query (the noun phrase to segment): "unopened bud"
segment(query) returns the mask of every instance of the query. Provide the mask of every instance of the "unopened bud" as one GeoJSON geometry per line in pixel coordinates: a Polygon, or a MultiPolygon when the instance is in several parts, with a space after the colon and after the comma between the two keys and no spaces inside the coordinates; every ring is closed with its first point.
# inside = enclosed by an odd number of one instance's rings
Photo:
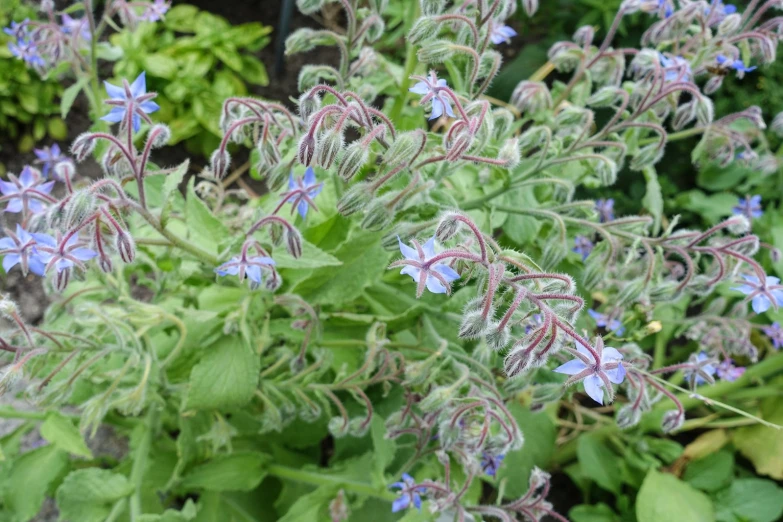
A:
{"type": "Polygon", "coordinates": [[[542,82],[535,82],[526,80],[519,83],[512,93],[511,103],[521,111],[526,112],[534,113],[551,108],[553,103],[548,87],[542,82]]]}
{"type": "Polygon", "coordinates": [[[495,327],[495,328],[485,335],[485,340],[490,349],[497,351],[504,349],[510,340],[510,332],[508,327],[500,328],[495,327]]]}
{"type": "Polygon", "coordinates": [[[113,270],[113,263],[108,256],[101,256],[98,261],[99,267],[103,273],[111,273],[113,270]]]}
{"type": "Polygon", "coordinates": [[[94,151],[96,144],[93,133],[86,132],[79,135],[74,141],[71,147],[71,154],[80,162],[85,160],[94,151]]]}
{"type": "Polygon", "coordinates": [[[641,419],[641,412],[640,408],[635,408],[630,404],[623,406],[617,410],[616,418],[616,422],[619,428],[624,429],[630,428],[638,424],[641,419]]]}
{"type": "Polygon", "coordinates": [[[507,355],[504,361],[504,371],[509,378],[519,375],[525,372],[530,362],[530,357],[526,354],[524,349],[518,349],[513,351],[507,355]]]}
{"type": "Polygon", "coordinates": [[[548,404],[560,400],[564,393],[565,389],[561,384],[555,383],[544,383],[536,385],[532,388],[532,395],[531,399],[534,404],[548,404]]]}
{"type": "Polygon", "coordinates": [[[148,134],[148,139],[152,139],[151,146],[154,148],[159,148],[165,146],[169,141],[171,137],[171,132],[170,128],[166,125],[160,123],[153,125],[148,134]]]}
{"type": "Polygon", "coordinates": [[[555,268],[566,256],[569,250],[565,242],[563,241],[556,234],[549,237],[543,250],[541,258],[541,265],[544,269],[549,270],[555,268]]]}
{"type": "Polygon", "coordinates": [[[481,336],[486,332],[489,325],[488,319],[483,315],[481,310],[473,310],[465,313],[459,331],[459,337],[469,339],[477,338],[481,336]]]}
{"type": "Polygon", "coordinates": [[[271,292],[275,292],[282,285],[283,281],[279,274],[274,270],[264,281],[264,286],[267,291],[271,292]]]}
{"type": "Polygon", "coordinates": [[[531,17],[537,12],[539,5],[539,0],[522,0],[522,5],[525,12],[527,16],[531,17]]]}
{"type": "Polygon", "coordinates": [[[385,27],[385,23],[383,19],[379,16],[372,16],[369,20],[370,22],[365,34],[368,42],[375,42],[380,39],[384,32],[385,27]]]}
{"type": "Polygon", "coordinates": [[[374,199],[368,206],[360,227],[368,230],[379,231],[390,225],[394,218],[395,210],[388,205],[388,201],[394,196],[391,192],[384,197],[374,199]]]}
{"type": "Polygon", "coordinates": [[[124,231],[120,231],[116,233],[115,242],[115,246],[123,262],[127,264],[132,263],[135,258],[136,250],[134,241],[130,234],[124,231]]]}
{"type": "Polygon", "coordinates": [[[340,199],[337,204],[337,209],[339,213],[345,216],[349,216],[366,207],[372,198],[372,194],[369,184],[365,182],[360,182],[349,188],[340,199]]]}
{"type": "Polygon", "coordinates": [[[712,100],[706,96],[699,96],[697,99],[697,107],[696,114],[698,122],[702,125],[705,126],[711,123],[714,118],[714,108],[712,100]]]}
{"type": "Polygon", "coordinates": [[[621,99],[621,94],[622,90],[614,86],[605,86],[600,89],[590,96],[586,102],[587,105],[598,108],[612,106],[621,99]]]}
{"type": "Polygon", "coordinates": [[[594,169],[595,174],[603,186],[611,186],[616,182],[617,178],[618,168],[615,162],[603,155],[599,155],[599,157],[590,161],[590,162],[594,169]]]}
{"type": "Polygon", "coordinates": [[[314,137],[310,134],[306,133],[299,142],[298,151],[298,158],[301,163],[306,166],[310,166],[316,147],[316,142],[314,137]]]}
{"type": "Polygon", "coordinates": [[[335,438],[339,438],[343,437],[348,434],[350,423],[345,419],[341,417],[333,417],[328,424],[328,430],[335,438]]]}
{"type": "Polygon", "coordinates": [[[300,28],[289,35],[285,42],[285,54],[288,55],[305,52],[312,50],[317,44],[318,39],[315,34],[314,30],[307,28],[300,28]]]}
{"type": "Polygon", "coordinates": [[[751,228],[751,223],[745,215],[740,214],[731,217],[728,221],[729,223],[727,229],[731,234],[736,235],[742,235],[750,232],[751,228]]]}
{"type": "Polygon", "coordinates": [[[654,165],[660,160],[664,152],[664,147],[660,147],[658,143],[653,143],[640,148],[632,158],[630,165],[630,169],[640,171],[645,167],[654,165]]]}
{"type": "Polygon", "coordinates": [[[431,17],[420,17],[412,26],[408,34],[408,40],[411,44],[418,45],[424,42],[432,39],[438,35],[438,25],[431,17]]]}
{"type": "Polygon", "coordinates": [[[362,144],[361,141],[355,141],[348,146],[338,161],[338,166],[337,171],[339,176],[345,180],[349,180],[367,163],[369,156],[369,147],[362,144]]]}
{"type": "Polygon", "coordinates": [[[512,169],[520,163],[521,155],[518,139],[515,138],[506,140],[498,153],[498,159],[505,161],[505,168],[512,169]]]}
{"type": "Polygon", "coordinates": [[[456,217],[458,214],[451,212],[444,215],[439,223],[435,233],[436,236],[439,241],[443,242],[447,241],[456,235],[460,228],[460,221],[456,217]]]}
{"type": "Polygon", "coordinates": [[[65,290],[70,280],[72,268],[68,267],[61,270],[55,270],[52,278],[52,282],[54,287],[56,291],[61,292],[65,290]]]}
{"type": "Polygon", "coordinates": [[[417,54],[419,61],[426,63],[441,63],[450,59],[454,54],[454,50],[452,42],[445,40],[435,40],[437,41],[426,42],[419,50],[417,54]]]}
{"type": "Polygon", "coordinates": [[[502,62],[502,55],[497,51],[491,49],[486,51],[480,56],[478,78],[493,78],[499,69],[502,62]]]}
{"type": "Polygon", "coordinates": [[[711,77],[704,85],[703,90],[704,94],[710,95],[716,92],[722,85],[724,76],[720,75],[716,75],[711,77]]]}
{"type": "Polygon", "coordinates": [[[595,35],[595,31],[592,26],[588,25],[579,28],[573,35],[572,40],[577,44],[584,47],[591,45],[593,41],[595,35]]]}
{"type": "Polygon", "coordinates": [[[75,165],[69,160],[61,161],[56,164],[54,168],[53,174],[53,178],[58,181],[65,182],[66,179],[71,180],[75,174],[75,165]]]}
{"type": "Polygon", "coordinates": [[[315,95],[309,95],[307,92],[301,95],[298,103],[299,109],[299,113],[302,119],[306,121],[309,120],[310,116],[319,110],[321,105],[321,100],[319,96],[315,95]]]}
{"type": "Polygon", "coordinates": [[[421,0],[420,2],[422,14],[425,16],[433,16],[441,14],[445,11],[447,0],[421,0]]]}
{"type": "Polygon", "coordinates": [[[230,155],[226,149],[218,149],[211,155],[211,170],[215,177],[222,178],[226,175],[231,162],[230,155]]]}
{"type": "Polygon", "coordinates": [[[419,404],[421,410],[428,413],[440,409],[448,403],[454,396],[454,390],[450,387],[440,386],[432,389],[429,393],[419,404]]]}
{"type": "Polygon", "coordinates": [[[317,148],[317,161],[319,165],[325,169],[329,169],[343,148],[344,143],[342,134],[336,131],[330,132],[324,137],[318,141],[317,148]]]}
{"type": "Polygon", "coordinates": [[[685,413],[678,410],[670,410],[665,413],[663,417],[661,426],[664,433],[668,433],[676,430],[680,428],[684,422],[685,419],[684,414],[685,413]]]}
{"type": "Polygon", "coordinates": [[[391,169],[402,164],[408,164],[414,156],[418,153],[422,146],[426,135],[419,131],[412,131],[399,134],[384,155],[384,161],[388,168],[391,169]]]}
{"type": "Polygon", "coordinates": [[[297,258],[301,257],[302,253],[302,237],[300,232],[295,227],[286,227],[284,231],[284,237],[287,251],[292,257],[297,258]]]}
{"type": "Polygon", "coordinates": [[[742,22],[742,16],[738,13],[732,13],[727,16],[722,20],[718,26],[718,35],[723,36],[731,35],[737,31],[740,27],[742,22]]]}
{"type": "Polygon", "coordinates": [[[7,318],[9,320],[13,320],[13,316],[18,314],[17,306],[14,301],[4,296],[0,300],[0,315],[7,318]]]}

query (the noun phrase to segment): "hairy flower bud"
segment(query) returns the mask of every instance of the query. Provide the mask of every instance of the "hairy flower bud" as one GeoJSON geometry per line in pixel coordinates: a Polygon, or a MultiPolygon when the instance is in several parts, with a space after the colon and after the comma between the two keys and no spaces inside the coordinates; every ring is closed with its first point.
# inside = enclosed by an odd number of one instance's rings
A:
{"type": "Polygon", "coordinates": [[[587,105],[598,108],[605,107],[609,107],[622,100],[622,90],[612,85],[603,87],[590,96],[586,102],[587,105]]]}
{"type": "Polygon", "coordinates": [[[361,143],[361,141],[355,141],[348,146],[338,160],[338,165],[337,169],[338,175],[346,181],[351,179],[367,162],[369,158],[369,148],[361,143]]]}
{"type": "Polygon", "coordinates": [[[284,238],[286,246],[286,249],[291,256],[295,258],[301,257],[302,253],[302,242],[303,242],[301,234],[295,227],[286,227],[284,230],[284,238]]]}
{"type": "Polygon", "coordinates": [[[640,171],[645,167],[656,164],[662,158],[664,151],[664,147],[660,147],[658,143],[652,143],[654,144],[647,145],[639,149],[633,156],[630,165],[630,169],[640,171]]]}
{"type": "Polygon", "coordinates": [[[54,287],[57,292],[61,292],[65,290],[70,280],[72,268],[68,267],[61,270],[53,270],[52,283],[54,287]]]}
{"type": "Polygon", "coordinates": [[[631,403],[618,408],[616,415],[616,422],[619,428],[624,429],[630,428],[636,425],[640,422],[642,413],[640,408],[635,408],[631,403]]]}
{"type": "Polygon", "coordinates": [[[337,209],[339,213],[345,216],[351,215],[365,207],[370,202],[372,195],[369,184],[362,182],[354,185],[347,190],[337,203],[337,209]]]}
{"type": "Polygon", "coordinates": [[[509,353],[504,360],[504,371],[509,378],[519,375],[525,372],[530,362],[530,357],[526,354],[524,349],[518,349],[509,353]]]}
{"type": "Polygon", "coordinates": [[[456,217],[460,215],[455,212],[447,212],[441,219],[437,227],[435,234],[436,238],[441,242],[445,242],[454,237],[460,228],[460,221],[456,217]]]}
{"type": "Polygon", "coordinates": [[[218,178],[222,178],[226,175],[231,162],[230,155],[226,149],[217,149],[212,154],[210,162],[213,175],[218,178]]]}
{"type": "Polygon", "coordinates": [[[564,393],[565,389],[561,384],[555,383],[543,383],[532,387],[532,395],[531,399],[533,404],[548,404],[560,400],[564,393]]]}
{"type": "Polygon", "coordinates": [[[321,106],[321,100],[319,96],[305,93],[300,96],[298,104],[299,109],[299,113],[302,119],[306,121],[309,120],[310,116],[319,110],[321,106]]]}
{"type": "Polygon", "coordinates": [[[421,17],[415,21],[408,34],[408,41],[412,44],[419,45],[423,42],[430,40],[437,36],[438,32],[438,23],[430,17],[421,17]]]}
{"type": "Polygon", "coordinates": [[[102,272],[107,273],[111,273],[113,270],[113,263],[111,259],[107,256],[101,256],[98,261],[98,265],[102,272]]]}
{"type": "Polygon", "coordinates": [[[446,7],[447,0],[421,0],[420,2],[422,14],[425,16],[433,16],[438,15],[443,13],[446,7]]]}
{"type": "Polygon", "coordinates": [[[548,53],[549,60],[554,64],[556,69],[560,72],[569,72],[575,69],[583,59],[584,55],[584,50],[571,42],[558,42],[551,47],[548,53]]]}
{"type": "Polygon", "coordinates": [[[498,159],[505,161],[505,168],[512,169],[520,163],[521,155],[518,139],[515,138],[506,140],[498,153],[498,159]]]}
{"type": "Polygon", "coordinates": [[[713,122],[714,116],[714,107],[711,99],[706,96],[699,96],[696,101],[697,105],[696,114],[699,124],[705,126],[713,122]]]}
{"type": "Polygon", "coordinates": [[[479,63],[478,78],[493,78],[497,73],[500,68],[502,61],[502,55],[498,52],[492,49],[490,49],[481,54],[479,63]]]}
{"type": "Polygon", "coordinates": [[[70,160],[58,162],[54,167],[53,172],[53,178],[64,183],[66,179],[71,180],[75,174],[75,166],[70,160]]]}
{"type": "Polygon", "coordinates": [[[311,134],[307,133],[300,140],[298,148],[298,158],[301,163],[306,166],[310,165],[316,149],[316,140],[311,134]]]}
{"type": "Polygon", "coordinates": [[[539,5],[539,0],[522,0],[522,5],[525,12],[527,16],[531,17],[537,12],[539,5]]]}
{"type": "Polygon", "coordinates": [[[490,349],[497,351],[504,349],[510,340],[510,331],[508,327],[501,328],[493,327],[494,328],[485,335],[485,340],[490,349]]]}
{"type": "Polygon", "coordinates": [[[71,147],[71,154],[75,157],[78,162],[84,161],[94,150],[96,145],[96,141],[93,134],[88,132],[86,132],[79,135],[74,141],[71,147]]]}
{"type": "Polygon", "coordinates": [[[718,35],[723,36],[727,36],[732,34],[739,30],[741,26],[742,18],[741,14],[737,13],[732,13],[727,16],[722,20],[718,26],[718,35]]]}
{"type": "Polygon", "coordinates": [[[94,212],[95,208],[95,197],[92,191],[86,189],[82,189],[74,192],[69,199],[67,204],[64,209],[65,213],[62,217],[63,221],[59,224],[63,228],[71,228],[80,225],[88,216],[94,212]]]}
{"type": "Polygon", "coordinates": [[[328,133],[317,142],[317,163],[325,169],[329,169],[343,148],[344,143],[342,133],[335,131],[328,133]]]}
{"type": "Polygon", "coordinates": [[[593,169],[596,176],[603,186],[611,186],[616,182],[617,178],[618,168],[615,162],[605,156],[602,155],[590,161],[590,164],[593,169]]]}
{"type": "Polygon", "coordinates": [[[419,49],[417,54],[419,61],[426,63],[441,63],[450,59],[454,54],[454,45],[449,40],[434,40],[436,41],[425,42],[423,46],[419,49]]]}
{"type": "Polygon", "coordinates": [[[394,209],[389,207],[388,203],[393,193],[389,193],[384,197],[373,200],[368,206],[360,227],[368,230],[379,231],[390,225],[394,218],[395,213],[394,209]]]}
{"type": "Polygon", "coordinates": [[[135,259],[136,251],[135,243],[131,235],[125,231],[118,231],[115,237],[115,246],[123,262],[129,264],[135,259]]]}
{"type": "Polygon", "coordinates": [[[678,410],[670,410],[665,413],[663,417],[661,426],[664,433],[668,433],[676,430],[680,428],[684,422],[685,418],[684,413],[678,410]]]}
{"type": "Polygon", "coordinates": [[[346,422],[347,419],[343,419],[342,417],[334,417],[329,420],[328,426],[328,430],[335,438],[339,438],[343,437],[348,434],[350,426],[350,422],[346,422]]]}
{"type": "Polygon", "coordinates": [[[16,303],[4,295],[0,295],[0,315],[11,321],[13,320],[13,316],[18,313],[18,309],[16,303]]]}
{"type": "Polygon", "coordinates": [[[171,137],[171,129],[166,125],[158,123],[151,127],[148,134],[148,139],[151,140],[151,148],[160,148],[166,145],[169,141],[171,137]]]}
{"type": "Polygon", "coordinates": [[[315,48],[318,43],[323,38],[318,38],[314,30],[309,28],[300,28],[289,35],[285,41],[285,54],[288,55],[299,53],[307,52],[315,48]]]}
{"type": "Polygon", "coordinates": [[[490,323],[486,317],[484,317],[481,309],[472,310],[465,313],[458,333],[459,337],[469,339],[481,337],[487,330],[490,323]]]}
{"type": "Polygon", "coordinates": [[[560,239],[555,231],[554,235],[551,235],[546,241],[542,254],[540,262],[542,267],[547,270],[552,269],[558,265],[566,256],[568,253],[568,247],[564,241],[560,239]]]}
{"type": "Polygon", "coordinates": [[[588,46],[592,44],[595,35],[595,31],[593,27],[589,25],[579,27],[571,39],[577,44],[581,46],[588,46]]]}
{"type": "Polygon", "coordinates": [[[512,93],[511,100],[511,104],[518,108],[522,112],[527,112],[534,113],[551,108],[553,102],[548,87],[542,82],[535,82],[526,80],[519,83],[512,93]]]}
{"type": "Polygon", "coordinates": [[[412,131],[399,134],[384,155],[384,162],[389,169],[396,167],[403,164],[408,164],[417,154],[421,149],[424,143],[425,136],[423,132],[419,131],[412,131]]]}

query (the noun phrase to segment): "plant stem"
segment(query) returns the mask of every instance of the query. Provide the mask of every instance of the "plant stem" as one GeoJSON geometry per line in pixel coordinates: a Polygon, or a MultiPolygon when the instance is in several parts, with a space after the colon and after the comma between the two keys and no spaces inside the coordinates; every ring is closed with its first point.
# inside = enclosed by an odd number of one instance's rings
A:
{"type": "MultiPolygon", "coordinates": [[[[696,127],[673,133],[667,134],[666,143],[681,140],[694,136],[700,135],[706,131],[706,127],[696,127]]],[[[638,141],[641,146],[658,142],[660,139],[657,137],[652,137],[638,141]]]]}
{"type": "Polygon", "coordinates": [[[664,363],[666,347],[666,339],[662,332],[656,334],[655,340],[653,361],[652,368],[657,369],[662,367],[664,363]]]}
{"type": "Polygon", "coordinates": [[[46,412],[28,411],[22,411],[7,406],[5,407],[0,407],[0,418],[13,419],[36,420],[45,420],[47,414],[46,412]]]}
{"type": "Polygon", "coordinates": [[[397,495],[391,491],[381,490],[369,484],[350,480],[346,480],[340,477],[327,475],[312,471],[292,468],[276,464],[272,464],[267,469],[268,473],[279,478],[291,480],[316,486],[331,485],[341,488],[354,493],[365,495],[382,500],[391,502],[397,498],[397,495]]]}
{"type": "Polygon", "coordinates": [[[134,486],[134,491],[130,499],[130,518],[131,522],[137,521],[141,514],[141,492],[143,485],[144,473],[146,469],[149,453],[157,423],[157,405],[152,404],[149,408],[144,424],[145,431],[135,452],[130,478],[131,482],[134,486]]]}
{"type": "Polygon", "coordinates": [[[133,207],[152,227],[167,239],[175,246],[193,255],[206,263],[213,265],[218,265],[218,258],[174,234],[161,225],[160,221],[148,210],[140,205],[137,205],[133,207]]]}
{"type": "MultiPolygon", "coordinates": [[[[400,81],[400,93],[395,102],[389,116],[390,120],[394,121],[398,120],[406,103],[409,92],[410,78],[414,71],[418,62],[416,58],[416,46],[411,43],[406,41],[407,50],[403,75],[400,81]]],[[[412,22],[418,18],[419,14],[419,4],[417,0],[413,0],[411,3],[410,15],[408,19],[412,22]]]]}

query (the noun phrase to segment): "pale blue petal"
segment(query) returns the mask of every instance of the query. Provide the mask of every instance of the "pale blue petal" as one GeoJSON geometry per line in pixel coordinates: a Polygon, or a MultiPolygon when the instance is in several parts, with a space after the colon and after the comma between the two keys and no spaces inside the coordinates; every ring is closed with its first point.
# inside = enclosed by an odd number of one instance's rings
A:
{"type": "Polygon", "coordinates": [[[424,252],[426,259],[430,259],[436,255],[435,250],[435,240],[434,236],[428,240],[423,246],[422,244],[422,249],[424,252]]]}
{"type": "Polygon", "coordinates": [[[618,384],[622,383],[625,377],[626,371],[623,365],[619,364],[617,368],[612,370],[608,370],[604,372],[612,383],[618,384]]]}
{"type": "Polygon", "coordinates": [[[19,263],[20,257],[18,254],[7,254],[3,259],[2,265],[5,271],[5,272],[9,272],[15,265],[19,263]]]}
{"type": "Polygon", "coordinates": [[[119,87],[104,81],[104,85],[108,95],[110,99],[126,99],[124,87],[119,87]]]}
{"type": "Polygon", "coordinates": [[[602,354],[602,360],[606,362],[622,360],[623,356],[617,349],[610,347],[604,347],[602,354]]]}
{"type": "Polygon", "coordinates": [[[142,71],[139,75],[133,82],[130,86],[130,90],[133,97],[137,98],[141,96],[146,93],[146,72],[142,71]]]}
{"type": "Polygon", "coordinates": [[[406,259],[410,260],[414,260],[418,261],[420,259],[417,250],[407,245],[402,242],[399,236],[397,236],[398,241],[401,253],[405,256],[406,259]]]}
{"type": "Polygon", "coordinates": [[[37,256],[31,256],[28,261],[28,266],[30,271],[35,274],[39,276],[44,276],[46,268],[46,264],[37,256]]]}
{"type": "Polygon", "coordinates": [[[603,381],[596,375],[594,374],[587,377],[584,381],[584,388],[586,393],[595,401],[600,404],[603,404],[603,398],[604,394],[601,386],[603,381]]]}
{"type": "Polygon", "coordinates": [[[558,367],[553,370],[554,372],[569,375],[575,375],[581,372],[587,368],[587,366],[584,362],[579,359],[574,359],[567,362],[558,367]]]}
{"type": "Polygon", "coordinates": [[[443,264],[437,264],[432,268],[439,273],[444,276],[447,282],[452,282],[460,278],[460,276],[457,272],[447,265],[443,264]]]}
{"type": "Polygon", "coordinates": [[[407,275],[411,276],[416,283],[418,283],[420,279],[421,270],[417,268],[409,265],[403,268],[400,273],[402,275],[407,275]]]}
{"type": "Polygon", "coordinates": [[[0,240],[0,250],[13,249],[15,249],[17,245],[16,244],[14,240],[9,237],[5,237],[1,239],[0,240]]]}
{"type": "Polygon", "coordinates": [[[426,286],[429,291],[438,294],[442,294],[447,293],[447,288],[438,280],[434,277],[428,275],[426,282],[426,286]]]}
{"type": "Polygon", "coordinates": [[[432,112],[429,120],[438,119],[443,113],[443,103],[437,98],[432,98],[432,112]]]}
{"type": "Polygon", "coordinates": [[[99,119],[112,123],[118,123],[123,120],[126,110],[124,107],[113,107],[108,114],[99,119]]]}
{"type": "Polygon", "coordinates": [[[410,92],[421,95],[425,95],[429,93],[430,89],[426,82],[419,82],[408,90],[410,92]]]}
{"type": "Polygon", "coordinates": [[[752,308],[755,313],[760,314],[765,312],[773,305],[767,296],[760,293],[751,300],[752,308]]]}
{"type": "Polygon", "coordinates": [[[309,187],[316,184],[317,181],[313,167],[308,167],[305,172],[304,177],[304,181],[305,187],[309,187]]]}
{"type": "Polygon", "coordinates": [[[142,111],[148,114],[154,112],[158,111],[161,107],[156,103],[152,101],[147,101],[142,103],[139,106],[142,111]]]}

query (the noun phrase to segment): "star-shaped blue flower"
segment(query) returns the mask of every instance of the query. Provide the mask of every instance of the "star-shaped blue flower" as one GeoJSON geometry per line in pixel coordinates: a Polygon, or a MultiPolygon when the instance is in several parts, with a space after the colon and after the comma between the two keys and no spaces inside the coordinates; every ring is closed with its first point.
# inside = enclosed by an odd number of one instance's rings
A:
{"type": "Polygon", "coordinates": [[[774,349],[779,350],[783,345],[783,329],[780,324],[780,323],[776,321],[772,325],[763,327],[763,331],[765,335],[769,338],[773,345],[774,349]]]}
{"type": "Polygon", "coordinates": [[[692,71],[689,62],[681,56],[674,56],[670,58],[661,53],[658,53],[661,67],[664,69],[664,82],[689,81],[692,75],[692,71]]]}
{"type": "Polygon", "coordinates": [[[482,456],[481,467],[485,474],[489,476],[495,477],[498,469],[502,463],[506,455],[502,454],[494,455],[485,451],[482,456]]]}
{"type": "Polygon", "coordinates": [[[42,183],[43,179],[39,174],[28,166],[25,166],[18,178],[11,178],[11,181],[6,181],[0,180],[0,202],[7,202],[8,206],[6,207],[5,212],[16,213],[27,211],[34,214],[42,211],[46,208],[42,202],[46,200],[54,185],[54,181],[42,183]]]}
{"type": "Polygon", "coordinates": [[[608,388],[610,399],[613,395],[610,383],[619,384],[623,382],[626,372],[621,362],[623,358],[622,354],[614,348],[608,347],[604,348],[603,340],[598,336],[593,348],[600,359],[596,361],[594,356],[583,346],[579,345],[577,350],[579,357],[565,363],[553,371],[571,376],[565,384],[572,384],[583,380],[585,392],[594,400],[600,404],[604,404],[604,388],[608,388]]]}
{"type": "Polygon", "coordinates": [[[62,24],[61,26],[64,33],[80,37],[84,42],[88,42],[92,39],[88,21],[86,18],[77,19],[72,17],[65,12],[62,16],[62,24]]]}
{"type": "Polygon", "coordinates": [[[594,246],[593,242],[585,236],[580,235],[575,237],[575,246],[572,251],[581,255],[582,257],[582,261],[584,262],[593,250],[594,246]]]}
{"type": "MultiPolygon", "coordinates": [[[[4,270],[8,272],[15,266],[19,264],[25,276],[28,270],[40,276],[44,276],[45,265],[37,256],[33,255],[33,249],[37,242],[35,238],[17,223],[15,233],[8,231],[8,236],[0,239],[0,254],[4,255],[2,265],[4,270]]],[[[44,234],[38,234],[53,242],[53,238],[44,234]]]]}
{"type": "Polygon", "coordinates": [[[402,481],[394,483],[389,487],[395,488],[400,490],[401,494],[392,504],[392,512],[396,513],[409,507],[411,504],[421,511],[421,494],[426,492],[426,488],[420,486],[416,487],[416,482],[408,473],[402,473],[402,481]]]}
{"type": "Polygon", "coordinates": [[[756,66],[746,67],[741,59],[732,60],[724,55],[718,55],[716,58],[717,63],[722,66],[730,68],[735,70],[737,78],[742,78],[746,72],[751,72],[757,68],[756,66]]]}
{"type": "Polygon", "coordinates": [[[122,86],[116,86],[107,82],[103,82],[109,98],[105,103],[112,106],[110,113],[100,119],[108,122],[115,123],[124,122],[130,113],[133,131],[137,133],[140,128],[142,119],[149,124],[153,121],[147,115],[160,109],[159,105],[152,101],[156,93],[146,93],[146,77],[144,71],[129,85],[125,79],[122,86]]]}
{"type": "Polygon", "coordinates": [[[755,195],[753,196],[747,196],[743,198],[739,198],[738,203],[732,210],[735,215],[744,215],[749,220],[760,217],[764,214],[761,208],[761,203],[762,195],[755,195]]]}
{"type": "Polygon", "coordinates": [[[313,200],[322,190],[323,184],[317,182],[314,171],[312,167],[307,167],[303,178],[295,178],[292,173],[289,175],[288,192],[283,196],[285,201],[290,202],[299,213],[303,220],[306,216],[309,208],[311,205],[316,211],[318,210],[313,200]]]}
{"type": "Polygon", "coordinates": [[[455,116],[452,106],[452,101],[447,95],[442,92],[442,89],[447,88],[447,84],[446,80],[438,79],[435,72],[433,70],[428,77],[424,77],[416,76],[412,78],[422,80],[409,89],[409,91],[423,96],[419,102],[423,105],[432,100],[432,110],[429,120],[437,119],[442,116],[444,112],[450,117],[454,118],[455,116]]]}
{"type": "Polygon", "coordinates": [[[501,24],[493,24],[492,29],[490,36],[491,43],[498,45],[504,43],[510,43],[513,37],[517,36],[517,32],[509,26],[501,24]]]}
{"type": "Polygon", "coordinates": [[[68,160],[66,156],[62,155],[59,145],[55,143],[50,147],[44,147],[41,149],[34,149],[34,152],[38,159],[34,163],[42,165],[42,174],[44,178],[48,178],[51,170],[59,163],[68,160]]]}
{"type": "Polygon", "coordinates": [[[401,252],[405,258],[392,264],[392,266],[403,266],[400,273],[411,276],[418,285],[417,290],[417,297],[422,296],[425,286],[431,293],[450,293],[450,283],[460,278],[459,274],[449,266],[441,261],[430,264],[430,260],[436,256],[435,247],[435,237],[430,238],[423,246],[413,239],[414,248],[406,246],[398,236],[398,241],[401,252]]]}
{"type": "Polygon", "coordinates": [[[80,242],[78,233],[71,235],[64,244],[60,245],[50,236],[43,234],[36,233],[31,234],[35,239],[37,244],[33,248],[34,253],[45,266],[46,273],[54,267],[58,273],[65,270],[69,270],[75,266],[84,269],[83,263],[92,259],[98,255],[97,253],[80,242]]]}
{"type": "Polygon", "coordinates": [[[259,286],[263,280],[263,269],[268,269],[275,265],[275,261],[270,257],[262,256],[246,257],[248,256],[235,256],[229,261],[214,269],[219,276],[225,276],[230,275],[235,276],[239,276],[240,281],[249,280],[252,288],[259,286]]]}
{"type": "Polygon", "coordinates": [[[757,276],[743,275],[746,283],[737,287],[733,287],[732,290],[740,291],[750,299],[753,311],[758,314],[764,313],[772,307],[776,308],[783,305],[783,286],[779,285],[779,278],[767,275],[762,283],[757,276]]]}
{"type": "Polygon", "coordinates": [[[614,199],[609,198],[607,199],[601,199],[597,200],[595,205],[595,209],[598,213],[600,222],[607,222],[615,220],[614,211],[614,199]]]}
{"type": "Polygon", "coordinates": [[[706,352],[702,351],[697,354],[692,354],[689,360],[691,364],[691,368],[685,370],[684,375],[687,381],[691,383],[691,387],[714,382],[712,376],[716,374],[716,369],[713,363],[713,359],[708,356],[706,352]]]}
{"type": "Polygon", "coordinates": [[[620,336],[626,331],[620,320],[615,318],[611,318],[607,315],[596,311],[590,308],[587,313],[596,321],[596,325],[620,336]]]}

